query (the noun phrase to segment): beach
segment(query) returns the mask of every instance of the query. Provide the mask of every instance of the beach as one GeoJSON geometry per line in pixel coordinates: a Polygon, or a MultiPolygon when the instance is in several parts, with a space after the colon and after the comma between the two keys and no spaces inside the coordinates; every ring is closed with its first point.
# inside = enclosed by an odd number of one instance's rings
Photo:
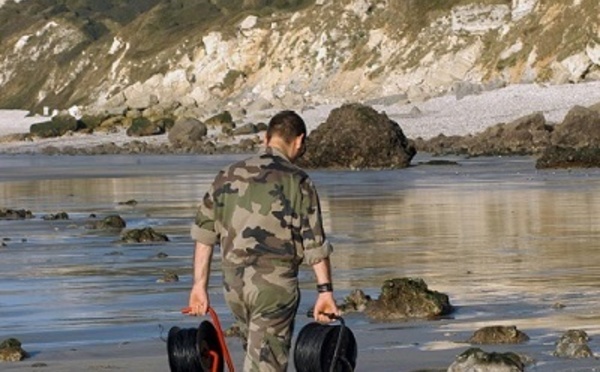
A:
{"type": "MultiPolygon", "coordinates": [[[[336,299],[341,302],[352,290],[360,288],[376,299],[383,280],[396,277],[421,277],[431,289],[447,294],[456,311],[443,319],[375,322],[359,312],[343,316],[358,341],[357,371],[445,371],[458,354],[473,346],[496,352],[511,351],[526,355],[532,360],[525,371],[599,371],[597,358],[564,359],[553,356],[554,344],[567,329],[583,329],[591,338],[589,345],[596,357],[600,356],[599,295],[597,244],[600,234],[596,220],[600,210],[600,171],[596,169],[537,171],[532,157],[477,158],[445,157],[456,165],[430,166],[428,154],[418,154],[408,169],[358,172],[315,170],[310,172],[321,196],[326,230],[335,249],[333,260],[336,299]],[[514,325],[529,335],[530,341],[517,345],[470,345],[465,341],[479,328],[490,325],[514,325]]],[[[0,145],[0,207],[31,210],[35,217],[27,221],[0,221],[0,237],[6,246],[0,249],[0,338],[17,337],[31,357],[17,363],[0,363],[1,371],[74,371],[91,370],[168,371],[165,337],[172,326],[189,328],[208,318],[192,318],[181,314],[191,283],[192,243],[188,232],[196,206],[220,167],[246,155],[182,155],[45,156],[36,153],[45,146],[59,143],[82,147],[94,142],[129,140],[123,133],[107,135],[75,135],[59,139],[0,145]],[[169,235],[167,243],[123,244],[116,235],[89,231],[85,226],[92,213],[102,216],[117,213],[127,221],[127,228],[150,226],[169,235]],[[156,280],[167,270],[180,275],[177,283],[161,283],[156,280]],[[69,221],[47,221],[41,216],[66,211],[69,221]],[[123,201],[137,200],[136,206],[123,205],[123,201]],[[156,258],[161,251],[168,255],[163,259],[156,258]]],[[[592,83],[558,87],[516,86],[462,98],[444,96],[417,105],[378,107],[399,123],[408,137],[434,137],[441,128],[447,135],[475,133],[488,126],[516,119],[533,111],[543,111],[549,121],[559,122],[573,105],[589,105],[600,102],[600,84],[592,83]]],[[[304,267],[300,274],[302,297],[295,335],[310,321],[304,315],[315,299],[314,280],[309,268],[304,267]]],[[[209,294],[225,328],[234,321],[222,298],[218,257],[211,275],[209,294]]],[[[24,118],[25,111],[1,114],[0,134],[20,133],[34,118],[24,118]]],[[[301,111],[311,129],[325,119],[331,107],[322,106],[301,111]]],[[[242,370],[243,353],[238,339],[227,338],[237,370],[242,370]]],[[[256,113],[251,120],[261,120],[271,113],[256,113]]]]}
{"type": "MultiPolygon", "coordinates": [[[[451,94],[430,99],[424,102],[385,105],[381,104],[372,105],[377,111],[384,112],[393,120],[398,123],[407,137],[429,139],[441,134],[462,136],[479,133],[491,126],[501,123],[506,123],[536,112],[542,112],[549,123],[559,124],[569,110],[577,105],[586,107],[600,102],[600,81],[577,84],[557,85],[522,84],[466,96],[459,99],[451,94]]],[[[167,134],[140,138],[128,137],[123,130],[115,133],[98,133],[90,134],[74,133],[58,138],[35,139],[31,141],[22,141],[0,142],[0,153],[37,153],[46,146],[65,147],[90,147],[102,144],[113,143],[120,146],[131,141],[140,140],[153,145],[168,143],[167,134]]],[[[20,110],[0,110],[0,138],[7,135],[21,133],[28,133],[30,125],[34,123],[51,119],[37,115],[27,117],[28,112],[20,110]]],[[[295,108],[305,120],[309,133],[326,120],[331,111],[344,103],[319,105],[295,108]]],[[[258,112],[249,112],[245,117],[238,119],[238,125],[249,123],[267,122],[277,109],[270,109],[258,112]]]]}

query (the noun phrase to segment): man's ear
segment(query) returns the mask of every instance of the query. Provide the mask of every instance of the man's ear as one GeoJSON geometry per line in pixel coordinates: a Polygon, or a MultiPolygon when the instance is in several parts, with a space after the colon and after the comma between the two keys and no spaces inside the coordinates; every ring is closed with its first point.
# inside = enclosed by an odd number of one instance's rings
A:
{"type": "Polygon", "coordinates": [[[305,134],[301,134],[301,135],[295,138],[295,142],[294,143],[296,150],[298,150],[302,147],[304,140],[305,134]]]}

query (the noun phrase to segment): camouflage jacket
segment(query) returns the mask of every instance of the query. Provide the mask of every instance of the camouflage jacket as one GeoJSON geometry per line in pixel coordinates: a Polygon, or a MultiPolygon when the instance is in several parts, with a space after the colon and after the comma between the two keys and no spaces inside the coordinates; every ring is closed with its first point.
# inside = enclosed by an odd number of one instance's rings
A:
{"type": "Polygon", "coordinates": [[[290,162],[281,152],[273,148],[266,148],[263,152],[253,157],[233,164],[220,171],[200,204],[191,233],[193,239],[207,245],[220,243],[224,265],[250,265],[265,259],[285,265],[297,266],[303,261],[310,265],[317,263],[330,254],[333,247],[327,242],[323,228],[319,199],[313,183],[304,171],[290,162]]]}

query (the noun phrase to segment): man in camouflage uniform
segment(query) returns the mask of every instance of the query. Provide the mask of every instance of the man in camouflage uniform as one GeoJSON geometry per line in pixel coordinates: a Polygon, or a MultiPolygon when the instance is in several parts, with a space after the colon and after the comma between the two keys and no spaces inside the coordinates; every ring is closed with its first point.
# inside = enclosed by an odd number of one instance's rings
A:
{"type": "Polygon", "coordinates": [[[240,325],[245,341],[246,356],[244,362],[244,372],[286,371],[295,317],[299,302],[298,273],[299,265],[304,262],[312,266],[316,275],[318,294],[314,309],[315,320],[322,322],[331,321],[325,314],[339,314],[333,295],[329,257],[332,248],[325,238],[322,224],[320,206],[316,189],[307,174],[292,163],[303,154],[306,129],[303,120],[293,111],[283,111],[273,117],[269,123],[263,152],[253,157],[233,164],[220,171],[200,204],[191,234],[196,243],[194,258],[194,281],[189,302],[192,314],[204,315],[209,305],[207,290],[213,246],[219,242],[221,249],[225,299],[240,325]]]}

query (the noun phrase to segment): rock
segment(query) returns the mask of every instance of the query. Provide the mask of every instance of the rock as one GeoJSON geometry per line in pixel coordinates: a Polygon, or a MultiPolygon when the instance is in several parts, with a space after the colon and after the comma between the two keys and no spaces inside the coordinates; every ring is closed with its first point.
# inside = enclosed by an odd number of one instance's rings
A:
{"type": "Polygon", "coordinates": [[[44,215],[42,218],[42,219],[47,220],[68,220],[69,218],[68,214],[67,213],[63,211],[56,214],[52,214],[44,215]]]}
{"type": "Polygon", "coordinates": [[[206,120],[205,119],[205,124],[209,127],[227,126],[231,126],[232,123],[233,125],[233,118],[230,112],[229,111],[225,111],[221,113],[213,116],[206,120]]]}
{"type": "Polygon", "coordinates": [[[157,253],[155,257],[161,259],[169,257],[167,256],[169,255],[163,252],[158,252],[160,253],[157,253]]]}
{"type": "Polygon", "coordinates": [[[165,127],[161,126],[162,122],[158,121],[158,122],[154,121],[154,122],[147,118],[141,116],[133,119],[131,126],[127,130],[127,135],[135,137],[148,136],[159,135],[165,133],[165,127]]]}
{"type": "Polygon", "coordinates": [[[68,132],[76,132],[79,128],[79,124],[78,120],[74,117],[68,114],[63,114],[55,116],[51,120],[51,121],[33,124],[31,125],[30,129],[30,133],[35,136],[42,138],[58,137],[62,136],[68,132]]]}
{"type": "Polygon", "coordinates": [[[110,215],[99,221],[91,221],[86,224],[86,227],[90,229],[109,230],[119,230],[125,228],[126,224],[125,220],[118,215],[110,215]]]}
{"type": "Polygon", "coordinates": [[[393,121],[384,113],[379,113],[370,107],[359,104],[348,104],[333,110],[325,122],[312,132],[307,139],[305,155],[299,161],[299,165],[308,168],[348,168],[352,169],[373,168],[404,168],[409,166],[411,160],[416,153],[413,142],[406,138],[399,125],[393,121]]]}
{"type": "Polygon", "coordinates": [[[543,114],[538,112],[517,119],[507,124],[502,123],[489,127],[482,132],[475,135],[469,135],[464,137],[439,135],[429,140],[425,141],[418,139],[415,142],[419,151],[428,152],[436,155],[457,154],[464,154],[472,156],[524,155],[540,154],[552,142],[551,138],[554,127],[548,124],[543,114]]]}
{"type": "Polygon", "coordinates": [[[251,123],[244,125],[233,130],[233,135],[245,135],[258,133],[258,129],[256,125],[252,123],[251,123]]]}
{"type": "Polygon", "coordinates": [[[129,200],[124,202],[119,202],[118,205],[120,205],[135,206],[139,203],[134,199],[129,200]]]}
{"type": "Polygon", "coordinates": [[[356,312],[364,312],[369,302],[372,300],[370,296],[366,295],[363,291],[359,289],[355,289],[346,297],[344,303],[340,306],[342,311],[346,313],[358,311],[356,312]]]}
{"type": "Polygon", "coordinates": [[[501,353],[492,352],[488,353],[478,348],[470,348],[457,356],[455,360],[450,366],[447,371],[450,372],[472,372],[476,371],[481,372],[519,372],[524,371],[525,366],[519,355],[511,352],[501,353]]]}
{"type": "Polygon", "coordinates": [[[156,232],[153,228],[147,227],[149,228],[135,229],[124,232],[120,240],[127,243],[155,242],[162,242],[169,241],[168,237],[164,234],[156,232]]]}
{"type": "Polygon", "coordinates": [[[449,302],[448,296],[438,292],[429,290],[425,282],[419,278],[397,278],[384,281],[382,286],[381,293],[378,299],[368,302],[365,311],[366,315],[376,320],[397,320],[411,318],[433,318],[449,314],[453,309],[449,302]]]}
{"type": "Polygon", "coordinates": [[[567,114],[561,124],[555,126],[551,139],[554,146],[579,148],[593,146],[600,147],[600,113],[588,108],[580,106],[574,106],[567,114]]]}
{"type": "Polygon", "coordinates": [[[30,219],[34,217],[34,216],[31,211],[22,209],[23,210],[17,210],[0,208],[0,220],[17,220],[30,219]]]}
{"type": "Polygon", "coordinates": [[[22,349],[22,345],[20,341],[14,338],[6,339],[0,343],[0,362],[17,362],[22,360],[28,357],[27,352],[22,349]]]}
{"type": "Polygon", "coordinates": [[[166,272],[163,276],[162,278],[157,279],[157,283],[167,283],[178,282],[179,280],[179,278],[177,274],[173,272],[166,272]]]}
{"type": "Polygon", "coordinates": [[[466,82],[455,82],[452,88],[452,91],[455,95],[456,99],[459,100],[467,96],[480,94],[484,90],[483,85],[464,81],[466,82]]]}
{"type": "Polygon", "coordinates": [[[201,142],[208,132],[206,125],[198,120],[190,118],[177,120],[169,132],[168,135],[169,142],[174,145],[187,145],[201,142]]]}
{"type": "Polygon", "coordinates": [[[596,168],[600,167],[600,146],[577,148],[552,146],[545,149],[541,155],[536,161],[535,169],[564,168],[596,168]]]}
{"type": "Polygon", "coordinates": [[[79,120],[79,129],[88,129],[93,130],[100,126],[104,121],[108,119],[108,115],[104,114],[84,114],[79,120]]]}
{"type": "Polygon", "coordinates": [[[569,330],[563,334],[558,341],[553,355],[562,358],[590,358],[594,356],[593,353],[587,343],[589,338],[586,332],[582,330],[569,330]]]}
{"type": "Polygon", "coordinates": [[[516,326],[487,326],[476,331],[467,341],[468,343],[475,344],[516,344],[525,342],[529,340],[529,337],[524,333],[517,329],[516,326]]]}

